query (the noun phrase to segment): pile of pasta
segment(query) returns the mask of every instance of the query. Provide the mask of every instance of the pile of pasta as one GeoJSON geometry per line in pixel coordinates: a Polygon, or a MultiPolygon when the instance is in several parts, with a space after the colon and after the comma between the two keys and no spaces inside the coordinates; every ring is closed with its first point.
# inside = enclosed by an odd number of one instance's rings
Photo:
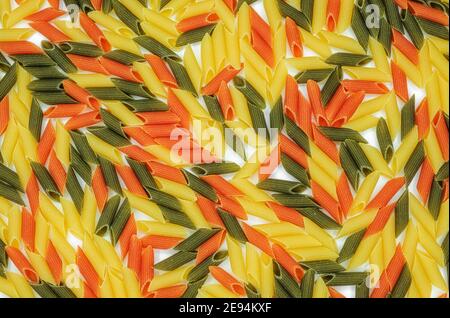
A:
{"type": "Polygon", "coordinates": [[[448,297],[449,193],[449,123],[448,0],[62,0],[0,0],[0,294],[10,297],[140,297],[359,298],[448,297]],[[210,128],[220,133],[218,146],[208,146],[210,128]],[[181,132],[186,142],[180,147],[175,132],[181,132]]]}

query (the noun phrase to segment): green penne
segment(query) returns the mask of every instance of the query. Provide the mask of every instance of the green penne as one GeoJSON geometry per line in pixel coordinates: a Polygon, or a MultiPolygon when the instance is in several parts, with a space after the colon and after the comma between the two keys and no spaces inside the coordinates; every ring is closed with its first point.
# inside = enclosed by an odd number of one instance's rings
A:
{"type": "Polygon", "coordinates": [[[355,285],[355,298],[369,298],[370,296],[370,290],[368,286],[367,287],[367,283],[365,280],[360,283],[355,285]]]}
{"type": "Polygon", "coordinates": [[[121,101],[134,112],[149,112],[162,111],[166,111],[169,109],[168,105],[161,101],[155,98],[146,98],[148,99],[131,100],[127,100],[121,101]]]}
{"type": "Polygon", "coordinates": [[[299,182],[290,181],[286,180],[278,179],[274,179],[268,178],[258,183],[257,186],[259,188],[268,191],[283,193],[290,194],[297,194],[302,192],[306,190],[306,186],[299,182]]]}
{"type": "Polygon", "coordinates": [[[410,99],[406,102],[401,110],[401,136],[402,140],[411,131],[415,124],[415,95],[412,95],[410,99]]]}
{"type": "Polygon", "coordinates": [[[314,0],[302,0],[300,3],[300,10],[306,17],[310,22],[311,24],[312,20],[314,4],[314,0]]]}
{"type": "Polygon", "coordinates": [[[218,199],[215,190],[210,185],[193,174],[184,169],[182,171],[187,181],[188,186],[193,190],[199,193],[214,202],[217,202],[218,199]]]}
{"type": "Polygon", "coordinates": [[[76,207],[79,212],[81,213],[81,211],[83,204],[84,193],[82,187],[81,187],[73,170],[73,166],[69,165],[67,172],[66,181],[66,188],[76,207]]]}
{"type": "Polygon", "coordinates": [[[434,220],[437,220],[439,216],[440,209],[442,200],[443,186],[442,184],[435,179],[434,179],[432,183],[427,206],[430,213],[433,216],[434,220]]]}
{"type": "Polygon", "coordinates": [[[319,207],[309,196],[300,194],[273,194],[272,197],[280,203],[288,207],[296,208],[300,209],[305,208],[317,208],[319,207]]]}
{"type": "Polygon", "coordinates": [[[117,193],[121,195],[122,193],[122,188],[119,181],[116,171],[113,164],[109,161],[100,156],[99,155],[98,159],[101,169],[106,185],[117,193]]]}
{"type": "Polygon", "coordinates": [[[40,281],[42,282],[36,283],[31,282],[30,285],[35,292],[42,298],[59,298],[48,285],[46,282],[40,281]]]}
{"type": "Polygon", "coordinates": [[[233,83],[236,88],[245,96],[248,102],[256,106],[261,109],[263,109],[266,107],[266,103],[264,99],[252,85],[245,79],[239,76],[235,76],[233,79],[233,83]]]}
{"type": "Polygon", "coordinates": [[[153,177],[150,173],[145,164],[132,159],[128,157],[125,158],[139,180],[144,189],[158,189],[157,185],[153,177]]]}
{"type": "Polygon", "coordinates": [[[126,101],[132,99],[129,95],[125,93],[121,90],[116,87],[87,87],[86,90],[95,97],[102,100],[115,100],[126,101]]]}
{"type": "Polygon", "coordinates": [[[113,131],[117,134],[125,138],[126,138],[126,134],[124,132],[122,128],[122,122],[116,117],[104,109],[100,109],[100,114],[104,123],[109,129],[113,131]]]}
{"type": "Polygon", "coordinates": [[[153,97],[152,93],[142,84],[117,78],[112,78],[111,80],[118,89],[128,95],[136,96],[145,98],[149,98],[153,97]]]}
{"type": "Polygon", "coordinates": [[[17,65],[15,62],[8,70],[1,79],[0,82],[0,102],[6,96],[15,84],[17,79],[17,65]]]}
{"type": "Polygon", "coordinates": [[[285,289],[277,279],[275,277],[275,286],[274,291],[276,299],[277,298],[292,298],[292,297],[285,289]]]}
{"type": "Polygon", "coordinates": [[[219,265],[225,260],[228,255],[228,251],[218,251],[211,256],[206,259],[202,262],[194,267],[189,273],[187,277],[188,282],[193,282],[197,281],[208,274],[209,272],[209,267],[211,266],[215,266],[219,265]]]}
{"type": "Polygon", "coordinates": [[[171,271],[176,269],[195,259],[197,254],[196,252],[180,251],[167,258],[159,262],[154,265],[154,268],[158,270],[171,271]]]}
{"type": "Polygon", "coordinates": [[[191,235],[174,247],[175,250],[186,251],[194,251],[202,244],[214,235],[220,231],[217,229],[205,229],[201,228],[203,229],[199,229],[191,235]]]}
{"type": "Polygon", "coordinates": [[[380,42],[384,48],[388,56],[389,56],[391,52],[391,48],[392,36],[391,26],[384,17],[380,21],[380,26],[378,36],[378,42],[380,42]]]}
{"type": "Polygon", "coordinates": [[[79,154],[84,162],[89,163],[98,164],[98,162],[97,157],[92,149],[89,144],[85,135],[86,134],[84,134],[77,130],[71,130],[69,132],[79,154]]]}
{"type": "Polygon", "coordinates": [[[189,282],[187,283],[187,287],[184,293],[181,297],[182,298],[194,298],[197,296],[198,292],[198,291],[204,284],[208,277],[208,275],[205,275],[204,277],[196,281],[189,282]]]}
{"type": "Polygon", "coordinates": [[[293,20],[294,20],[296,24],[307,31],[311,32],[311,27],[310,23],[311,19],[307,19],[309,18],[302,12],[293,7],[283,0],[277,0],[280,13],[283,17],[289,17],[293,20]]]}
{"type": "Polygon", "coordinates": [[[262,137],[265,137],[265,139],[270,139],[270,137],[265,119],[264,112],[259,108],[250,103],[248,103],[248,108],[249,112],[255,132],[262,137]]]}
{"type": "Polygon", "coordinates": [[[138,44],[152,53],[158,56],[163,59],[172,59],[176,61],[181,61],[180,57],[175,53],[171,50],[159,42],[148,36],[139,36],[133,39],[133,40],[137,42],[138,44]]]}
{"type": "Polygon", "coordinates": [[[77,0],[79,1],[79,5],[84,13],[88,13],[95,10],[90,0],[77,0]]]}
{"type": "Polygon", "coordinates": [[[217,211],[221,219],[224,224],[227,231],[230,236],[243,243],[247,242],[247,238],[236,217],[225,211],[220,208],[217,208],[217,211]]]}
{"type": "Polygon", "coordinates": [[[48,285],[56,295],[60,298],[77,298],[76,296],[67,286],[63,285],[56,286],[51,284],[48,284],[48,285]]]}
{"type": "Polygon", "coordinates": [[[16,60],[20,65],[25,66],[52,66],[56,65],[56,63],[46,55],[42,54],[18,54],[20,55],[16,55],[12,56],[14,60],[16,60]]]}
{"type": "Polygon", "coordinates": [[[367,143],[366,139],[362,137],[360,133],[352,129],[348,128],[344,128],[330,127],[321,126],[317,128],[319,128],[320,132],[333,141],[343,142],[347,139],[350,139],[356,141],[356,142],[367,143]]]}
{"type": "Polygon", "coordinates": [[[438,181],[443,181],[448,178],[449,178],[449,162],[447,161],[442,165],[436,174],[435,179],[438,181]]]}
{"type": "Polygon", "coordinates": [[[401,13],[401,19],[406,30],[412,42],[416,47],[416,48],[421,49],[423,45],[424,41],[424,36],[421,28],[415,16],[410,13],[409,10],[402,10],[401,13]]]}
{"type": "Polygon", "coordinates": [[[143,57],[127,51],[119,49],[115,50],[113,50],[108,52],[103,55],[103,57],[113,60],[125,65],[131,65],[135,62],[144,62],[145,58],[143,57]]]}
{"type": "Polygon", "coordinates": [[[0,51],[0,70],[4,72],[7,72],[11,66],[9,62],[0,51]]]}
{"type": "Polygon", "coordinates": [[[419,24],[425,33],[446,40],[450,39],[449,38],[449,31],[448,27],[446,27],[440,24],[433,22],[432,21],[420,18],[417,18],[419,24]]]}
{"type": "MultiPolygon", "coordinates": [[[[231,129],[226,129],[225,132],[225,141],[228,146],[245,161],[247,160],[246,154],[245,147],[242,140],[236,135],[235,135],[231,129]]],[[[226,124],[224,124],[224,128],[228,128],[226,124]]]]}
{"type": "Polygon", "coordinates": [[[352,15],[351,26],[356,37],[356,38],[361,46],[367,51],[368,47],[370,34],[365,22],[364,16],[363,16],[358,8],[355,8],[352,15]]]}
{"type": "Polygon", "coordinates": [[[383,156],[387,163],[389,163],[393,155],[394,150],[391,135],[390,137],[389,129],[386,122],[384,118],[380,118],[377,124],[376,131],[377,138],[380,150],[383,156]]]}
{"type": "Polygon", "coordinates": [[[197,91],[196,90],[188,74],[186,69],[182,64],[171,59],[167,59],[167,63],[171,70],[180,88],[186,90],[190,92],[196,97],[198,97],[197,91]]]}
{"type": "Polygon", "coordinates": [[[85,43],[77,42],[64,42],[59,44],[60,49],[66,54],[72,54],[91,57],[98,57],[103,55],[103,51],[98,47],[95,45],[85,43]]]}
{"type": "Polygon", "coordinates": [[[324,85],[321,91],[321,96],[322,104],[326,107],[328,103],[334,95],[338,87],[340,86],[343,75],[342,68],[338,66],[334,70],[330,75],[324,85]]]}
{"type": "Polygon", "coordinates": [[[7,184],[17,190],[21,192],[24,192],[24,190],[20,182],[20,181],[19,177],[17,173],[6,166],[4,164],[0,163],[0,181],[1,181],[7,184]]]}
{"type": "Polygon", "coordinates": [[[0,182],[0,197],[3,197],[8,200],[16,203],[20,205],[24,205],[24,203],[19,193],[13,188],[9,185],[6,184],[2,182],[0,182]]]}
{"type": "Polygon", "coordinates": [[[406,295],[410,287],[412,280],[412,279],[408,264],[405,264],[396,283],[393,287],[391,292],[390,295],[391,298],[405,298],[406,295]]]}
{"type": "Polygon", "coordinates": [[[175,210],[179,211],[183,209],[181,209],[181,205],[178,199],[175,197],[167,193],[160,191],[152,189],[147,189],[148,194],[149,192],[150,199],[159,205],[161,205],[169,208],[175,210]]]}
{"type": "Polygon", "coordinates": [[[236,172],[240,169],[240,166],[235,163],[231,162],[219,162],[217,163],[209,163],[197,164],[191,167],[192,172],[193,172],[198,175],[202,176],[209,175],[226,174],[236,172]]]}
{"type": "Polygon", "coordinates": [[[63,92],[54,92],[48,91],[46,92],[32,92],[32,95],[38,100],[43,103],[48,105],[67,104],[74,104],[78,102],[76,101],[69,96],[63,92]]]}
{"type": "Polygon", "coordinates": [[[315,277],[316,272],[312,269],[307,269],[309,270],[306,270],[301,281],[301,286],[300,284],[301,290],[301,297],[304,298],[312,298],[313,296],[315,277]]]}
{"type": "Polygon", "coordinates": [[[340,251],[338,259],[336,261],[337,263],[341,263],[346,261],[350,259],[355,253],[364,235],[365,231],[366,230],[362,230],[360,231],[355,233],[349,236],[345,241],[343,246],[340,251]]]}
{"type": "Polygon", "coordinates": [[[112,1],[112,6],[117,17],[135,33],[138,35],[144,34],[144,33],[140,25],[140,20],[119,1],[112,1]]]}
{"type": "Polygon", "coordinates": [[[0,268],[2,265],[4,266],[8,265],[7,264],[8,259],[7,254],[5,249],[6,245],[0,238],[0,268]]]}
{"type": "Polygon", "coordinates": [[[92,127],[88,127],[88,131],[94,135],[101,139],[107,143],[115,147],[121,147],[126,146],[131,144],[131,143],[128,139],[123,137],[107,127],[91,126],[92,127]]]}
{"type": "Polygon", "coordinates": [[[35,77],[41,79],[52,79],[59,78],[63,79],[68,77],[60,71],[56,66],[27,66],[23,68],[29,73],[35,77]]]}
{"type": "Polygon", "coordinates": [[[102,3],[101,8],[102,12],[106,13],[106,14],[110,13],[113,9],[113,4],[114,0],[102,0],[102,3]]]}
{"type": "Polygon", "coordinates": [[[245,284],[245,288],[246,292],[248,298],[261,298],[261,296],[257,289],[252,285],[252,284],[249,283],[245,284]]]}
{"type": "Polygon", "coordinates": [[[282,287],[289,293],[291,297],[297,298],[301,298],[301,289],[299,285],[295,279],[279,264],[277,262],[273,262],[273,268],[274,272],[275,280],[279,282],[282,287]]]}
{"type": "Polygon", "coordinates": [[[362,66],[370,62],[372,59],[371,57],[367,55],[357,54],[351,53],[339,52],[333,54],[325,60],[325,63],[336,65],[345,66],[362,66]]]}
{"type": "Polygon", "coordinates": [[[43,117],[43,113],[40,106],[38,102],[35,98],[33,98],[31,103],[29,119],[28,128],[36,140],[37,142],[38,140],[39,142],[41,133],[43,117]]]}
{"type": "Polygon", "coordinates": [[[327,79],[331,74],[334,70],[334,68],[327,68],[325,69],[307,70],[299,73],[294,76],[295,80],[300,84],[306,84],[308,80],[312,80],[318,82],[320,82],[327,79]]]}
{"type": "Polygon", "coordinates": [[[112,223],[115,215],[119,207],[120,201],[120,196],[118,195],[114,195],[108,199],[103,209],[99,219],[96,226],[95,233],[98,235],[103,235],[109,230],[112,223]]]}
{"type": "Polygon", "coordinates": [[[406,163],[404,167],[404,173],[407,185],[408,183],[409,185],[420,168],[425,158],[425,152],[423,144],[423,141],[422,141],[418,143],[413,152],[406,163]]]}
{"type": "Polygon", "coordinates": [[[51,42],[45,40],[41,42],[41,45],[44,51],[62,70],[67,73],[73,73],[77,71],[77,68],[73,63],[58,46],[51,42]]]}
{"type": "Polygon", "coordinates": [[[397,6],[394,1],[395,0],[384,0],[386,11],[386,16],[388,21],[391,26],[400,32],[404,32],[403,26],[399,11],[397,6]]]}
{"type": "Polygon", "coordinates": [[[319,274],[334,273],[345,271],[345,268],[339,264],[331,260],[322,260],[318,261],[304,261],[300,262],[301,265],[307,269],[312,270],[319,274]]]}
{"type": "Polygon", "coordinates": [[[340,147],[339,153],[341,166],[345,173],[347,178],[355,191],[358,189],[359,181],[359,177],[360,175],[358,166],[354,160],[349,150],[345,143],[343,143],[340,147]]]}
{"type": "Polygon", "coordinates": [[[29,90],[42,92],[53,91],[59,92],[64,91],[63,85],[62,83],[63,79],[42,79],[38,80],[35,80],[29,83],[27,87],[29,90]]]}
{"type": "Polygon", "coordinates": [[[324,275],[322,277],[327,286],[344,286],[355,285],[359,284],[365,280],[369,274],[370,273],[364,272],[341,272],[337,273],[332,273],[324,275]]]}
{"type": "Polygon", "coordinates": [[[360,172],[366,175],[370,174],[373,170],[373,168],[370,162],[362,149],[356,141],[349,139],[348,138],[345,142],[347,148],[352,157],[360,172]]]}
{"type": "Polygon", "coordinates": [[[170,223],[176,224],[187,228],[193,229],[197,228],[195,226],[186,214],[183,212],[171,209],[167,207],[160,205],[159,208],[160,208],[165,220],[166,220],[170,223]]]}
{"type": "Polygon", "coordinates": [[[52,198],[56,200],[61,196],[61,194],[57,186],[52,177],[46,168],[41,164],[37,162],[32,162],[31,160],[30,164],[33,171],[41,186],[46,193],[52,198]]]}
{"type": "Polygon", "coordinates": [[[189,44],[200,42],[206,34],[211,34],[215,28],[216,24],[212,24],[205,26],[182,33],[177,39],[176,42],[176,46],[179,47],[189,44]]]}
{"type": "Polygon", "coordinates": [[[207,108],[209,113],[213,119],[222,123],[225,121],[220,105],[216,96],[212,96],[204,95],[203,100],[207,108]]]}
{"type": "Polygon", "coordinates": [[[315,223],[320,227],[324,229],[335,230],[335,229],[339,229],[342,227],[331,218],[322,212],[317,208],[300,208],[302,209],[297,209],[298,212],[305,217],[306,217],[315,223]]]}
{"type": "Polygon", "coordinates": [[[403,231],[407,226],[409,221],[409,191],[405,190],[398,200],[396,205],[395,208],[395,229],[396,237],[398,237],[403,231]]]}
{"type": "Polygon", "coordinates": [[[71,165],[72,167],[81,178],[89,185],[91,184],[91,180],[92,174],[91,168],[87,162],[83,160],[83,159],[78,151],[72,146],[71,147],[70,153],[71,165]]]}
{"type": "Polygon", "coordinates": [[[281,155],[281,162],[284,169],[291,175],[303,184],[307,186],[311,185],[310,184],[308,175],[305,169],[302,167],[290,157],[283,153],[281,155]]]}
{"type": "Polygon", "coordinates": [[[309,139],[305,132],[292,121],[289,117],[285,116],[285,125],[286,131],[289,137],[309,155],[311,154],[310,151],[309,139]]]}
{"type": "Polygon", "coordinates": [[[445,263],[448,268],[449,258],[449,234],[447,231],[447,234],[443,241],[441,245],[442,251],[443,249],[444,259],[445,263]]]}
{"type": "Polygon", "coordinates": [[[127,198],[125,198],[121,205],[118,209],[114,217],[114,219],[110,227],[110,231],[111,241],[114,246],[118,241],[123,230],[131,215],[131,208],[129,202],[127,198]]]}
{"type": "MultiPolygon", "coordinates": [[[[279,131],[281,131],[284,125],[284,122],[283,105],[282,99],[281,96],[273,106],[270,113],[270,128],[275,128],[279,131]]],[[[276,136],[270,136],[273,138],[276,136]]]]}

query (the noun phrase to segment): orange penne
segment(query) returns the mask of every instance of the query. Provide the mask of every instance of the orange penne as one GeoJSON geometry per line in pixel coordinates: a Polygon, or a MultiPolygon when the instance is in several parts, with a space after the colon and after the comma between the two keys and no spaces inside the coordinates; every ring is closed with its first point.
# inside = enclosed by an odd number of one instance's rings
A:
{"type": "Polygon", "coordinates": [[[299,117],[297,125],[310,137],[312,136],[312,125],[311,114],[312,114],[311,110],[311,106],[309,102],[303,95],[300,91],[299,93],[298,106],[299,117]]]}
{"type": "Polygon", "coordinates": [[[334,31],[338,21],[340,10],[340,0],[328,0],[327,11],[327,27],[328,31],[332,32],[334,31]]]}
{"type": "Polygon", "coordinates": [[[182,296],[185,292],[187,288],[187,285],[183,284],[179,285],[177,285],[159,289],[155,291],[148,292],[148,294],[144,297],[151,298],[178,298],[182,296]]]}
{"type": "Polygon", "coordinates": [[[40,33],[52,42],[57,42],[55,43],[61,42],[68,41],[72,40],[68,36],[61,31],[56,28],[51,24],[45,21],[36,21],[38,22],[33,22],[29,23],[30,26],[38,32],[40,33]]]}
{"type": "Polygon", "coordinates": [[[140,147],[136,145],[130,145],[128,146],[120,147],[119,150],[124,153],[130,158],[140,162],[145,162],[150,161],[158,159],[140,147]]]}
{"type": "Polygon", "coordinates": [[[128,260],[127,267],[131,269],[136,273],[137,277],[140,277],[141,265],[142,246],[142,242],[140,240],[136,235],[132,235],[129,242],[128,260]]]}
{"type": "Polygon", "coordinates": [[[368,227],[364,235],[364,238],[369,237],[367,236],[373,235],[382,231],[388,220],[393,210],[394,210],[395,204],[390,204],[379,209],[377,214],[372,222],[368,227]]]}
{"type": "MultiPolygon", "coordinates": [[[[48,2],[52,7],[57,9],[58,7],[59,9],[59,0],[48,0],[48,2]]],[[[101,0],[91,0],[92,4],[95,1],[103,1],[101,0]]]]}
{"type": "Polygon", "coordinates": [[[269,201],[265,203],[267,204],[266,205],[273,210],[277,217],[282,221],[288,222],[296,225],[300,227],[304,227],[304,225],[303,216],[295,210],[291,208],[281,205],[275,202],[269,201]]]}
{"type": "Polygon", "coordinates": [[[394,255],[390,261],[387,267],[383,272],[381,276],[377,286],[374,288],[369,298],[385,298],[388,294],[393,288],[397,282],[404,267],[406,263],[406,260],[401,249],[400,245],[398,245],[394,255]]]}
{"type": "Polygon", "coordinates": [[[407,78],[405,74],[401,68],[393,61],[391,61],[391,72],[393,80],[393,84],[394,90],[397,96],[405,102],[408,101],[409,97],[408,88],[407,78]]]}
{"type": "Polygon", "coordinates": [[[351,93],[349,96],[343,104],[340,110],[337,114],[335,118],[332,123],[332,126],[336,127],[340,127],[348,121],[362,102],[363,101],[365,96],[365,92],[364,91],[360,91],[355,93],[351,93]]]}
{"type": "Polygon", "coordinates": [[[95,297],[98,295],[100,278],[92,265],[89,260],[84,253],[81,248],[78,248],[76,254],[76,262],[78,266],[79,270],[81,274],[84,278],[88,287],[92,293],[95,297]]]}
{"type": "Polygon", "coordinates": [[[303,268],[291,257],[281,246],[277,244],[273,244],[272,246],[273,254],[275,259],[297,282],[301,282],[302,278],[303,278],[304,272],[303,268]]]}
{"type": "Polygon", "coordinates": [[[336,191],[338,198],[342,214],[341,219],[342,221],[346,218],[352,204],[353,198],[352,193],[349,186],[348,180],[345,173],[343,171],[337,183],[336,191]]]}
{"type": "Polygon", "coordinates": [[[142,79],[138,72],[134,71],[131,66],[125,65],[110,59],[104,57],[100,57],[98,60],[103,67],[109,74],[120,77],[121,78],[129,81],[142,83],[142,79]]]}
{"type": "Polygon", "coordinates": [[[392,44],[400,51],[412,62],[416,65],[420,64],[419,63],[419,53],[418,49],[399,32],[394,28],[392,30],[392,44]]]}
{"type": "Polygon", "coordinates": [[[92,188],[96,199],[97,205],[100,211],[102,211],[105,204],[107,200],[108,194],[108,190],[100,166],[97,166],[92,177],[92,188]]]}
{"type": "Polygon", "coordinates": [[[439,144],[442,155],[445,161],[449,161],[449,133],[448,129],[443,112],[438,112],[433,119],[432,125],[439,144]]]}
{"type": "Polygon", "coordinates": [[[160,236],[156,235],[149,235],[142,237],[141,240],[143,248],[145,248],[148,246],[152,246],[153,249],[170,249],[176,246],[182,239],[177,237],[160,236]]]}
{"type": "Polygon", "coordinates": [[[98,111],[93,111],[85,113],[74,116],[67,121],[64,127],[68,130],[73,130],[94,125],[101,121],[101,118],[98,111]]]}
{"type": "Polygon", "coordinates": [[[341,83],[344,89],[348,92],[354,93],[360,91],[365,91],[366,94],[385,94],[389,92],[389,90],[383,83],[371,81],[361,80],[350,80],[346,79],[348,80],[343,80],[341,83]]]}
{"type": "Polygon", "coordinates": [[[21,234],[22,240],[24,243],[27,249],[31,250],[29,251],[34,251],[35,233],[35,223],[33,215],[29,212],[27,210],[24,206],[22,209],[22,215],[21,234]]]}
{"type": "Polygon", "coordinates": [[[428,20],[435,22],[442,25],[447,26],[449,25],[448,17],[445,13],[438,9],[416,2],[412,1],[408,1],[408,8],[411,13],[416,16],[428,20]]]}
{"type": "Polygon", "coordinates": [[[322,134],[316,126],[313,126],[313,139],[315,144],[330,158],[339,165],[340,160],[339,159],[339,152],[338,152],[336,144],[331,140],[322,134]]]}
{"type": "Polygon", "coordinates": [[[202,262],[207,258],[213,254],[219,249],[222,244],[225,237],[226,232],[222,229],[206,241],[201,244],[197,249],[196,264],[200,264],[202,262]]]}
{"type": "Polygon", "coordinates": [[[286,36],[288,44],[293,56],[298,57],[302,57],[303,55],[303,49],[301,36],[297,24],[289,17],[287,17],[285,21],[286,27],[286,36]]]}
{"type": "Polygon", "coordinates": [[[220,104],[225,120],[233,120],[235,117],[235,113],[233,105],[232,97],[227,84],[223,81],[222,81],[217,92],[217,96],[219,104],[220,104]]]}
{"type": "Polygon", "coordinates": [[[1,51],[9,55],[28,54],[43,54],[43,53],[42,49],[35,45],[34,43],[26,41],[5,41],[7,42],[0,41],[0,51],[1,51]]]}
{"type": "Polygon", "coordinates": [[[394,1],[399,7],[403,9],[407,9],[408,7],[408,0],[394,0],[394,1]]]}
{"type": "Polygon", "coordinates": [[[285,93],[284,106],[284,111],[287,116],[292,120],[297,123],[299,119],[298,104],[299,94],[297,83],[295,79],[292,76],[288,75],[286,79],[285,93]]]}
{"type": "Polygon", "coordinates": [[[270,242],[265,236],[250,226],[245,223],[242,223],[242,228],[247,238],[248,242],[259,248],[262,251],[268,255],[272,257],[274,257],[274,256],[270,242]]]}
{"type": "Polygon", "coordinates": [[[329,122],[332,122],[346,100],[349,94],[347,93],[347,89],[341,84],[334,94],[333,96],[328,103],[326,107],[325,113],[327,118],[329,122]]]}
{"type": "Polygon", "coordinates": [[[62,275],[62,265],[63,267],[62,261],[57,252],[51,241],[49,241],[47,247],[47,249],[45,259],[48,265],[57,284],[61,283],[62,275]]]}
{"type": "Polygon", "coordinates": [[[72,54],[66,54],[66,55],[77,68],[81,70],[95,73],[99,73],[109,75],[109,73],[106,69],[100,62],[98,58],[78,55],[72,54]]]}
{"type": "Polygon", "coordinates": [[[158,78],[161,82],[162,83],[168,86],[173,88],[177,88],[178,86],[177,82],[175,78],[165,63],[159,56],[150,54],[148,54],[144,56],[147,61],[150,65],[158,78]]]}
{"type": "Polygon", "coordinates": [[[279,165],[280,161],[280,149],[279,145],[273,149],[267,158],[263,161],[259,167],[258,172],[258,178],[259,182],[260,182],[266,179],[276,170],[279,165]]]}
{"type": "Polygon", "coordinates": [[[218,206],[222,208],[224,210],[228,212],[238,218],[246,220],[247,219],[247,215],[245,211],[240,204],[233,200],[221,194],[217,194],[218,198],[218,206]]]}
{"type": "Polygon", "coordinates": [[[54,129],[51,121],[49,121],[42,135],[37,148],[38,156],[40,163],[44,165],[47,160],[56,138],[55,131],[54,129]]]}
{"type": "Polygon", "coordinates": [[[134,216],[134,214],[131,214],[119,238],[119,244],[121,252],[122,259],[125,258],[129,251],[131,238],[136,235],[137,231],[137,228],[134,216]]]}
{"type": "Polygon", "coordinates": [[[154,254],[152,246],[149,245],[142,249],[141,264],[140,275],[139,277],[141,289],[141,293],[145,295],[147,292],[154,275],[154,254]]]}
{"type": "Polygon", "coordinates": [[[254,29],[253,28],[251,32],[252,36],[251,43],[253,48],[261,57],[265,62],[266,64],[272,68],[274,67],[274,56],[272,48],[268,43],[264,41],[263,37],[254,29]]]}
{"type": "Polygon", "coordinates": [[[180,119],[174,112],[170,111],[163,111],[159,112],[141,112],[137,113],[137,116],[143,120],[145,125],[150,124],[172,124],[179,123],[180,119]]]}
{"type": "Polygon", "coordinates": [[[223,229],[225,227],[220,217],[217,212],[216,208],[216,204],[210,200],[198,194],[197,195],[197,199],[196,203],[197,203],[206,221],[212,225],[216,226],[223,229]]]}
{"type": "Polygon", "coordinates": [[[217,192],[222,194],[226,196],[239,196],[244,194],[220,175],[208,175],[206,176],[202,176],[201,179],[206,182],[214,188],[217,192]]]}
{"type": "Polygon", "coordinates": [[[70,80],[63,80],[62,82],[64,90],[67,94],[68,95],[79,102],[87,105],[91,108],[97,111],[100,107],[100,102],[86,90],[77,85],[76,83],[70,80]]]}
{"type": "Polygon", "coordinates": [[[3,134],[3,133],[7,127],[9,120],[9,98],[10,97],[6,96],[0,101],[0,135],[3,134]]]}
{"type": "Polygon", "coordinates": [[[60,104],[52,106],[51,106],[43,113],[46,118],[57,118],[72,117],[77,115],[83,111],[87,106],[84,104],[60,104]]]}
{"type": "Polygon", "coordinates": [[[250,8],[250,23],[252,31],[255,31],[264,42],[270,47],[272,47],[272,41],[271,30],[269,24],[261,18],[255,10],[251,7],[250,8]]]}
{"type": "Polygon", "coordinates": [[[147,166],[150,172],[153,176],[155,176],[171,180],[172,181],[183,184],[187,184],[186,180],[183,173],[178,169],[155,161],[150,161],[152,162],[147,162],[147,166]]]}
{"type": "Polygon", "coordinates": [[[347,298],[344,295],[337,291],[333,288],[332,287],[328,287],[328,290],[331,298],[347,298]]]}
{"type": "Polygon", "coordinates": [[[34,216],[39,206],[39,185],[35,176],[33,172],[32,172],[26,186],[25,192],[30,206],[30,208],[34,216]]]}
{"type": "Polygon", "coordinates": [[[39,277],[38,275],[30,263],[25,257],[20,250],[14,247],[9,246],[5,248],[6,253],[7,253],[9,258],[14,264],[17,268],[27,280],[33,283],[35,283],[39,282],[39,277]]]}
{"type": "Polygon", "coordinates": [[[80,24],[81,26],[89,37],[93,40],[93,42],[105,52],[107,52],[111,50],[111,46],[109,42],[107,40],[103,33],[93,21],[83,12],[81,12],[79,18],[80,24]]]}
{"type": "Polygon", "coordinates": [[[47,22],[65,14],[65,12],[56,8],[50,7],[49,7],[34,13],[24,18],[25,20],[34,21],[43,21],[47,22]]]}
{"type": "MultiPolygon", "coordinates": [[[[144,146],[155,144],[155,142],[151,136],[149,134],[145,133],[142,127],[123,127],[123,130],[126,135],[133,139],[141,145],[144,146]]],[[[125,147],[121,148],[125,150],[125,147]]]]}
{"type": "Polygon", "coordinates": [[[237,1],[235,0],[223,0],[223,1],[230,10],[231,12],[235,12],[236,7],[237,3],[237,1]]]}
{"type": "Polygon", "coordinates": [[[434,172],[432,168],[431,164],[428,158],[426,157],[423,162],[421,168],[418,181],[416,187],[419,194],[420,195],[423,202],[426,203],[428,200],[434,176],[434,172]]]}
{"type": "Polygon", "coordinates": [[[87,283],[83,282],[83,298],[97,298],[97,296],[91,289],[87,283]]]}
{"type": "Polygon", "coordinates": [[[311,187],[314,200],[329,213],[331,217],[337,221],[338,223],[342,223],[341,217],[342,213],[341,212],[339,203],[332,197],[318,184],[313,180],[311,180],[311,187]]]}
{"type": "Polygon", "coordinates": [[[378,193],[367,205],[365,209],[378,209],[383,207],[387,205],[394,196],[401,188],[405,183],[405,177],[398,177],[388,181],[378,193]]]}
{"type": "Polygon", "coordinates": [[[308,80],[307,83],[307,90],[309,99],[311,104],[312,110],[318,124],[322,126],[327,126],[328,124],[328,120],[327,122],[325,111],[322,104],[321,97],[320,87],[319,87],[318,83],[312,80],[308,80]]]}
{"type": "Polygon", "coordinates": [[[217,266],[209,266],[209,271],[214,278],[222,285],[228,289],[235,294],[239,295],[240,296],[244,296],[246,295],[246,291],[244,285],[231,275],[228,273],[223,269],[217,266]]]}
{"type": "Polygon", "coordinates": [[[175,113],[180,119],[180,123],[183,128],[189,129],[191,120],[191,116],[189,112],[187,111],[185,107],[169,87],[168,93],[167,102],[167,103],[171,111],[175,113]]]}
{"type": "Polygon", "coordinates": [[[147,195],[139,180],[135,174],[132,168],[128,166],[125,166],[115,165],[116,170],[125,184],[128,190],[133,193],[138,195],[145,196],[147,195]]]}
{"type": "Polygon", "coordinates": [[[214,78],[210,80],[210,82],[201,89],[201,93],[204,95],[212,95],[216,94],[219,89],[222,82],[228,83],[231,80],[242,70],[240,69],[236,69],[231,66],[232,65],[227,65],[224,69],[219,72],[214,78]]]}
{"type": "Polygon", "coordinates": [[[54,150],[53,149],[50,155],[48,170],[50,174],[55,182],[58,188],[61,193],[64,193],[64,189],[66,181],[66,173],[62,164],[59,159],[58,159],[54,150]]]}
{"type": "Polygon", "coordinates": [[[212,12],[208,12],[203,14],[187,18],[184,19],[177,23],[176,27],[179,32],[185,32],[203,27],[214,23],[219,19],[217,15],[218,14],[216,14],[212,12]]]}
{"type": "Polygon", "coordinates": [[[418,136],[419,140],[420,140],[426,137],[428,133],[430,126],[430,121],[428,109],[428,102],[426,98],[424,98],[416,110],[415,115],[415,121],[418,128],[418,136]]]}
{"type": "Polygon", "coordinates": [[[283,134],[280,134],[280,142],[281,152],[285,153],[287,155],[293,160],[299,164],[304,168],[307,168],[308,166],[306,153],[296,144],[283,134]]]}

